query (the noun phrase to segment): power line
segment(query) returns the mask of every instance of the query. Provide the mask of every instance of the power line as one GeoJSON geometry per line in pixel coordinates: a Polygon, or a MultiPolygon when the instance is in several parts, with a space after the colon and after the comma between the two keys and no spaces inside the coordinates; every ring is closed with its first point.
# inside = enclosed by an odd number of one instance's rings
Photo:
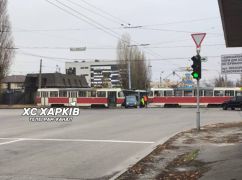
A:
{"type": "MultiPolygon", "coordinates": [[[[75,5],[83,9],[85,9],[85,10],[90,12],[103,18],[112,22],[116,23],[117,24],[121,24],[119,20],[118,22],[116,18],[109,18],[110,16],[109,17],[105,16],[100,13],[94,11],[83,6],[82,6],[79,4],[70,0],[65,0],[69,2],[70,2],[70,3],[75,5]]],[[[111,17],[113,17],[112,15],[111,17]]]]}
{"type": "Polygon", "coordinates": [[[125,24],[130,24],[130,23],[120,18],[113,15],[106,11],[105,11],[98,7],[93,5],[93,4],[90,3],[85,0],[81,0],[81,1],[90,6],[96,9],[97,10],[98,10],[103,13],[109,16],[122,22],[125,24]]]}
{"type": "MultiPolygon", "coordinates": [[[[115,32],[116,31],[111,30],[107,31],[104,29],[102,28],[106,28],[106,27],[99,23],[98,23],[94,20],[84,15],[78,11],[77,11],[74,9],[59,1],[60,0],[54,0],[63,6],[69,9],[82,16],[86,18],[87,19],[80,18],[80,17],[61,7],[52,2],[48,1],[50,0],[45,0],[49,3],[60,9],[65,12],[79,19],[84,21],[93,26],[94,26],[104,32],[112,36],[113,37],[118,38],[116,39],[120,40],[120,35],[115,32]],[[90,21],[92,22],[89,22],[90,21]]],[[[152,55],[154,56],[154,54],[157,56],[162,57],[159,54],[150,50],[149,51],[149,52],[146,51],[146,53],[148,53],[152,55]]]]}
{"type": "MultiPolygon", "coordinates": [[[[23,55],[36,57],[46,59],[61,62],[57,60],[74,61],[86,61],[86,62],[95,60],[96,58],[89,59],[79,58],[71,58],[59,57],[47,56],[35,54],[25,52],[21,51],[22,52],[16,52],[23,55]]],[[[147,59],[147,61],[164,61],[181,60],[190,60],[191,57],[173,57],[171,58],[165,58],[151,59],[147,59]]],[[[97,59],[101,62],[116,62],[124,60],[125,59],[97,59]]],[[[221,58],[221,56],[216,56],[216,55],[214,56],[208,56],[206,57],[217,58],[221,58]]],[[[141,61],[139,60],[131,60],[134,61],[141,61]]],[[[64,63],[63,61],[62,63],[64,63]]]]}
{"type": "MultiPolygon", "coordinates": [[[[191,34],[195,32],[189,31],[179,30],[165,29],[151,28],[146,28],[142,27],[139,29],[146,30],[161,31],[166,32],[170,32],[183,33],[187,33],[191,34]]],[[[206,34],[220,35],[222,36],[224,34],[220,33],[208,33],[206,34]]]]}
{"type": "MultiPolygon", "coordinates": [[[[40,46],[17,46],[13,48],[6,48],[9,49],[45,49],[62,50],[67,50],[71,48],[69,47],[56,47],[40,46]]],[[[145,49],[154,49],[171,48],[187,48],[194,47],[194,45],[181,45],[179,46],[154,46],[142,47],[145,49]]],[[[92,50],[115,50],[118,48],[114,47],[88,47],[87,50],[91,49],[92,50]]],[[[205,47],[208,46],[212,47],[213,46],[223,46],[226,44],[222,43],[224,44],[220,43],[222,44],[206,44],[202,45],[205,47]]],[[[122,49],[121,47],[120,49],[122,49]]]]}
{"type": "MultiPolygon", "coordinates": [[[[93,30],[97,30],[97,28],[62,28],[58,29],[24,29],[20,30],[4,31],[0,31],[1,32],[58,32],[73,31],[86,31],[93,30]]],[[[124,29],[120,27],[111,27],[109,28],[105,28],[108,29],[124,29]]]]}
{"type": "MultiPolygon", "coordinates": [[[[21,30],[12,30],[12,32],[32,32],[47,31],[45,32],[54,31],[77,31],[94,30],[98,28],[93,29],[95,28],[71,28],[55,29],[27,29],[25,28],[21,30]]],[[[146,27],[157,26],[164,25],[175,24],[184,23],[193,22],[197,22],[210,19],[216,19],[220,17],[213,18],[210,18],[196,19],[189,21],[177,21],[171,22],[160,24],[146,25],[142,25],[136,26],[134,27],[138,27],[137,29],[141,28],[149,30],[151,28],[144,28],[146,27]]],[[[122,29],[126,27],[109,27],[111,28],[106,28],[109,29],[122,29]]],[[[163,31],[176,31],[174,30],[170,30],[166,29],[163,31]]],[[[131,26],[130,29],[132,28],[131,26]]],[[[10,31],[5,31],[8,32],[10,31]]],[[[3,32],[2,30],[1,32],[3,32]]]]}
{"type": "Polygon", "coordinates": [[[81,18],[81,17],[74,14],[68,10],[65,9],[48,0],[46,0],[47,2],[60,9],[68,14],[73,16],[89,24],[89,25],[93,26],[102,31],[112,36],[113,37],[120,39],[119,38],[115,32],[110,32],[104,29],[108,29],[106,27],[92,19],[83,14],[67,5],[63,3],[58,0],[54,0],[63,6],[69,9],[77,14],[78,14],[84,17],[85,18],[81,18]]]}
{"type": "Polygon", "coordinates": [[[221,17],[206,17],[208,18],[193,19],[191,20],[177,21],[170,22],[158,24],[153,24],[141,25],[144,27],[159,26],[167,25],[178,24],[189,23],[194,22],[205,21],[214,19],[218,19],[221,17]]]}

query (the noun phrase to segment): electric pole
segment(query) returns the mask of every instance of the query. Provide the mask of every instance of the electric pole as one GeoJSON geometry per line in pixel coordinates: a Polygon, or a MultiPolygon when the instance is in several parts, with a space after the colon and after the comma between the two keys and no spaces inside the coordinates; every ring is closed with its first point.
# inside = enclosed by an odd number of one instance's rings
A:
{"type": "Polygon", "coordinates": [[[40,61],[40,66],[39,77],[38,81],[39,80],[38,88],[40,89],[41,87],[42,79],[41,75],[42,77],[42,58],[40,61]]]}
{"type": "Polygon", "coordinates": [[[129,89],[131,89],[131,63],[129,58],[128,63],[128,71],[129,85],[129,89]]]}

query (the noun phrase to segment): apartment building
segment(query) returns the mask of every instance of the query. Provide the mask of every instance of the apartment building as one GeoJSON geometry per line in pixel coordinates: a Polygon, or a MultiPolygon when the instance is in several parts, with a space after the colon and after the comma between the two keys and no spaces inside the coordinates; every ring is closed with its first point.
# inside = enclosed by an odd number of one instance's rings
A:
{"type": "Polygon", "coordinates": [[[85,76],[87,82],[90,87],[100,88],[105,87],[113,88],[122,86],[120,84],[120,75],[118,66],[117,62],[108,62],[97,60],[93,60],[95,61],[83,61],[79,62],[79,61],[70,62],[66,62],[65,64],[66,74],[70,74],[81,75],[85,76]]]}

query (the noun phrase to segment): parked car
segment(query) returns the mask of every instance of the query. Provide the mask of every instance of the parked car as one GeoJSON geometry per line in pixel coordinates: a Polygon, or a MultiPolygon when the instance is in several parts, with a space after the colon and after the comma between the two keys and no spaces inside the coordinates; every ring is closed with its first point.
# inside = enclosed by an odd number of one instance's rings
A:
{"type": "Polygon", "coordinates": [[[231,108],[233,110],[236,108],[240,108],[241,111],[242,109],[242,96],[237,96],[232,98],[228,101],[225,101],[222,105],[223,110],[228,110],[226,109],[231,108]]]}
{"type": "Polygon", "coordinates": [[[126,108],[131,107],[137,108],[138,106],[138,104],[136,96],[126,96],[124,102],[123,106],[126,108]]]}

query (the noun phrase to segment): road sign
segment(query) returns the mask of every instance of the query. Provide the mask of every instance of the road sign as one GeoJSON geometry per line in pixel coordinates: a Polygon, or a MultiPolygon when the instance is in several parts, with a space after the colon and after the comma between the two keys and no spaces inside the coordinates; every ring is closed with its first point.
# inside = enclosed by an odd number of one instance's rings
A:
{"type": "Polygon", "coordinates": [[[86,51],[86,47],[78,47],[76,48],[70,48],[70,51],[86,51]]]}
{"type": "Polygon", "coordinates": [[[229,55],[222,55],[221,58],[221,73],[224,74],[242,74],[242,54],[231,54],[229,55]]]}
{"type": "Polygon", "coordinates": [[[201,46],[201,44],[204,39],[206,35],[206,33],[194,33],[196,34],[191,34],[192,37],[195,43],[197,48],[200,48],[201,46]]]}
{"type": "Polygon", "coordinates": [[[201,57],[201,61],[203,62],[207,62],[208,61],[208,57],[201,57]]]}

